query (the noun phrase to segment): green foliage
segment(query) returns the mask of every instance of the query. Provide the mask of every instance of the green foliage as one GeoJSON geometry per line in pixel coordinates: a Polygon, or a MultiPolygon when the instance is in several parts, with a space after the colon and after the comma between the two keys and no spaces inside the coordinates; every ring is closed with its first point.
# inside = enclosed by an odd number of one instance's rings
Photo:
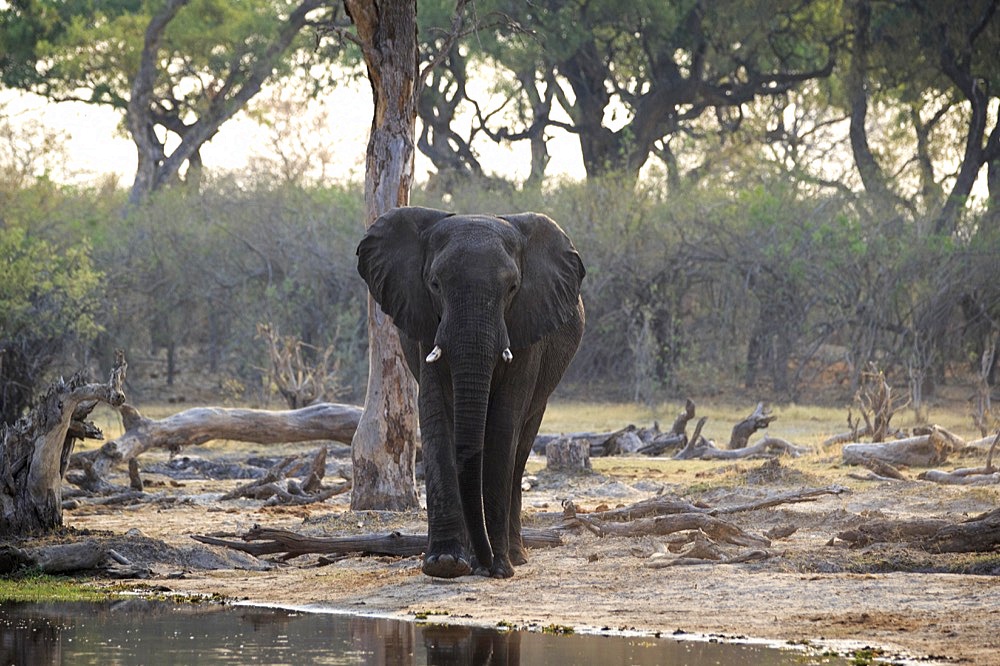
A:
{"type": "Polygon", "coordinates": [[[36,390],[47,381],[47,369],[76,343],[89,343],[101,329],[98,317],[102,273],[92,264],[89,243],[71,232],[66,220],[59,218],[68,212],[69,198],[63,198],[49,183],[43,181],[35,186],[5,195],[7,205],[0,220],[0,389],[3,407],[0,411],[0,422],[14,422],[31,401],[36,390]]]}
{"type": "MultiPolygon", "coordinates": [[[[60,99],[73,98],[123,109],[127,106],[133,75],[138,69],[145,31],[152,17],[162,9],[163,0],[134,0],[53,2],[41,0],[8,11],[0,26],[0,39],[12,45],[3,63],[4,83],[60,99]]],[[[282,24],[279,19],[293,4],[279,0],[254,0],[235,3],[218,0],[192,0],[167,27],[161,45],[162,59],[156,89],[159,98],[172,100],[178,118],[204,114],[227,77],[238,75],[229,85],[238,84],[249,70],[233,67],[258,60],[272,44],[282,24]]],[[[278,61],[278,75],[289,70],[291,60],[278,61]]]]}

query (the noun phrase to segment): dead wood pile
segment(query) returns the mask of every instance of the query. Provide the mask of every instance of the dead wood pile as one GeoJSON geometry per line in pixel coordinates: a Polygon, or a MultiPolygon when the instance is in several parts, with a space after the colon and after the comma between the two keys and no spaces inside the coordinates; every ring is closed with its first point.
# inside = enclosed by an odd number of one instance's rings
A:
{"type": "Polygon", "coordinates": [[[562,529],[584,528],[600,537],[625,537],[654,536],[667,537],[664,541],[658,543],[646,566],[655,568],[699,563],[734,563],[769,558],[772,539],[785,538],[794,532],[796,528],[780,529],[761,535],[749,533],[732,522],[718,516],[758,510],[788,503],[813,501],[827,495],[838,495],[848,491],[839,485],[823,488],[808,489],[769,496],[752,502],[726,507],[699,506],[677,497],[656,497],[625,507],[607,511],[588,513],[580,512],[571,500],[564,502],[562,529]],[[726,554],[729,545],[750,550],[726,554]]]}

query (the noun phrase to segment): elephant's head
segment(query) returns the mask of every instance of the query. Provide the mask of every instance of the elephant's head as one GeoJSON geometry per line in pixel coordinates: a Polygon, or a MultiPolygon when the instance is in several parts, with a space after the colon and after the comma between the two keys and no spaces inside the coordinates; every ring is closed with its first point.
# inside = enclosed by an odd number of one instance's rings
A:
{"type": "MultiPolygon", "coordinates": [[[[491,215],[455,215],[444,211],[407,206],[390,211],[375,221],[358,247],[359,269],[376,301],[406,337],[421,344],[424,367],[435,363],[434,372],[449,369],[454,398],[454,436],[466,522],[480,563],[484,560],[483,544],[477,542],[476,507],[470,506],[480,470],[474,469],[481,459],[491,380],[498,363],[516,361],[518,354],[561,327],[576,315],[584,266],[571,241],[555,222],[542,214],[491,215]]],[[[482,505],[480,497],[477,522],[482,523],[482,505]]]]}
{"type": "Polygon", "coordinates": [[[492,357],[492,361],[508,355],[503,352],[528,347],[575,316],[584,267],[570,240],[555,222],[543,215],[532,213],[499,216],[477,215],[464,216],[427,208],[407,207],[394,209],[376,220],[358,247],[359,269],[374,298],[405,335],[437,354],[449,355],[452,366],[470,352],[492,357]]]}

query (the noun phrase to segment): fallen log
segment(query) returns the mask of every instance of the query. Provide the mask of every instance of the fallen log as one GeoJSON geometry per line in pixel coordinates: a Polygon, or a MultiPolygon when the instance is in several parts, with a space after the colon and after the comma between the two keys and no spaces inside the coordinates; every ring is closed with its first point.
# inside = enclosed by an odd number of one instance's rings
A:
{"type": "Polygon", "coordinates": [[[798,457],[810,451],[807,447],[798,446],[780,438],[767,436],[754,445],[735,449],[720,449],[716,447],[710,441],[702,440],[701,446],[689,447],[676,455],[675,459],[730,460],[769,457],[784,454],[794,457],[798,457]]]}
{"type": "Polygon", "coordinates": [[[993,552],[1000,544],[1000,508],[959,523],[944,519],[890,520],[879,520],[864,524],[837,534],[836,538],[844,541],[855,547],[878,543],[901,543],[932,552],[993,552]]]}
{"type": "Polygon", "coordinates": [[[732,556],[722,556],[715,558],[686,555],[682,555],[672,559],[662,558],[652,559],[643,566],[655,569],[676,566],[685,566],[711,564],[715,565],[724,564],[733,564],[764,560],[771,557],[771,553],[762,549],[754,549],[732,556]]]}
{"type": "Polygon", "coordinates": [[[916,478],[944,485],[962,485],[971,486],[1000,484],[1000,470],[984,468],[972,468],[958,469],[951,472],[946,472],[938,470],[928,470],[919,474],[916,478]]]}
{"type": "Polygon", "coordinates": [[[924,547],[928,550],[935,552],[990,552],[996,550],[1000,543],[1000,508],[962,522],[944,527],[926,540],[924,547]]]}
{"type": "Polygon", "coordinates": [[[0,575],[7,575],[24,568],[35,568],[45,574],[60,574],[95,569],[110,555],[107,548],[92,540],[74,543],[56,544],[40,547],[22,549],[10,545],[0,546],[0,575]]]}
{"type": "MultiPolygon", "coordinates": [[[[285,530],[255,527],[242,536],[242,542],[206,535],[192,535],[193,539],[202,543],[230,548],[258,556],[284,553],[283,559],[289,559],[308,554],[338,554],[415,556],[423,553],[427,545],[427,534],[405,534],[399,533],[355,535],[334,537],[313,537],[285,530]]],[[[529,548],[546,548],[563,544],[558,533],[551,530],[523,529],[522,534],[524,545],[529,548]]]]}
{"type": "MultiPolygon", "coordinates": [[[[714,516],[753,511],[789,503],[797,503],[815,501],[827,495],[838,495],[851,492],[843,486],[834,485],[820,488],[810,488],[773,495],[742,504],[720,507],[697,505],[675,496],[656,496],[624,507],[585,514],[588,518],[608,522],[625,522],[655,516],[685,513],[701,513],[714,516]]],[[[563,504],[563,520],[571,521],[579,515],[579,511],[572,501],[566,500],[563,504]]]]}
{"type": "Polygon", "coordinates": [[[4,425],[0,431],[0,513],[0,539],[53,530],[62,525],[62,486],[69,458],[78,438],[82,436],[98,436],[101,432],[85,420],[100,401],[117,407],[126,400],[122,389],[127,365],[122,351],[116,353],[116,363],[106,384],[87,383],[83,376],[78,374],[67,382],[60,380],[52,384],[34,409],[13,425],[4,425]]]}
{"type": "Polygon", "coordinates": [[[863,465],[865,460],[871,459],[887,463],[894,466],[927,467],[943,463],[954,449],[952,442],[938,431],[933,431],[928,434],[886,442],[872,443],[855,442],[845,445],[842,451],[842,457],[845,464],[852,465],[863,465]]]}
{"type": "Polygon", "coordinates": [[[165,448],[173,452],[179,451],[181,447],[202,444],[212,440],[231,440],[264,444],[274,444],[322,440],[329,440],[350,443],[361,416],[362,408],[350,405],[331,403],[321,403],[299,409],[278,411],[213,407],[203,407],[186,410],[160,420],[143,417],[133,406],[124,404],[119,407],[126,433],[96,450],[77,454],[72,461],[75,466],[88,467],[95,476],[105,476],[114,465],[125,462],[152,448],[165,448]]]}
{"type": "Polygon", "coordinates": [[[993,466],[993,457],[1000,440],[1000,430],[994,437],[988,452],[985,466],[981,467],[955,469],[951,473],[934,470],[929,470],[920,474],[918,478],[943,484],[962,485],[992,485],[1000,483],[1000,472],[993,466]]]}
{"type": "Polygon", "coordinates": [[[685,530],[700,530],[715,540],[748,547],[765,547],[770,545],[770,541],[764,537],[758,537],[750,534],[733,524],[702,512],[662,515],[650,518],[644,518],[626,523],[608,522],[593,518],[585,514],[577,514],[574,519],[597,536],[619,536],[630,537],[656,535],[665,535],[685,530]]]}

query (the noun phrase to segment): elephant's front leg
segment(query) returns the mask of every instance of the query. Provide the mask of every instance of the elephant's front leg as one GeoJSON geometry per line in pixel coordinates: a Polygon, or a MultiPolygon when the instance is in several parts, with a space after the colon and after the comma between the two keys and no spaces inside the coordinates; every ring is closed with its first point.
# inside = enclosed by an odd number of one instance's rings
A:
{"type": "Polygon", "coordinates": [[[465,546],[465,528],[459,491],[452,418],[445,393],[450,393],[450,386],[443,384],[450,381],[447,371],[425,365],[422,367],[418,402],[423,449],[428,520],[428,543],[421,571],[430,576],[450,578],[472,574],[472,565],[465,546]]]}
{"type": "Polygon", "coordinates": [[[483,480],[484,509],[487,529],[494,556],[494,562],[489,572],[492,577],[505,578],[515,575],[511,557],[511,542],[509,530],[513,483],[521,481],[513,479],[515,464],[515,440],[517,416],[520,412],[522,400],[518,392],[500,386],[495,392],[491,402],[484,445],[483,480]]]}

